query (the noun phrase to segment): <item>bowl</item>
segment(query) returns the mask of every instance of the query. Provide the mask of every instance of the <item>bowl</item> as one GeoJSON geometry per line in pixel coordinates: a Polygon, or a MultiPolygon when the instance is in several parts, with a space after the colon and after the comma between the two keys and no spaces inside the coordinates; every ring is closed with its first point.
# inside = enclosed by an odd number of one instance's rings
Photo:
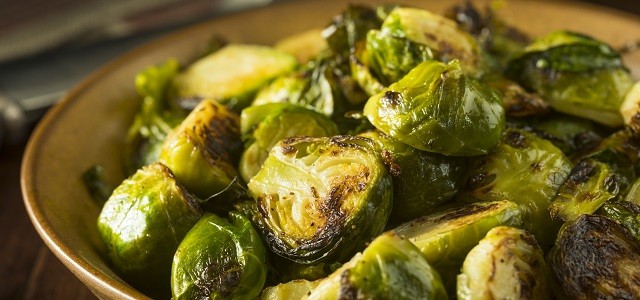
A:
{"type": "MultiPolygon", "coordinates": [[[[174,33],[143,46],[113,61],[92,74],[71,90],[40,122],[29,141],[22,165],[21,181],[25,204],[35,228],[50,249],[97,297],[107,299],[139,299],[147,297],[118,277],[104,257],[104,250],[97,232],[96,222],[101,206],[93,201],[81,182],[81,173],[97,163],[106,167],[106,180],[119,183],[125,176],[122,170],[124,136],[139,105],[133,83],[134,75],[144,67],[162,62],[171,57],[186,63],[203,50],[212,35],[218,34],[231,41],[269,45],[286,36],[309,29],[325,26],[333,15],[338,13],[348,5],[349,0],[333,1],[312,0],[299,2],[289,2],[218,18],[174,33]]],[[[616,46],[638,39],[637,32],[630,29],[640,27],[640,18],[593,5],[570,2],[511,1],[500,10],[500,14],[510,23],[533,35],[541,35],[557,29],[569,29],[587,33],[616,46]]],[[[460,1],[419,1],[401,0],[402,3],[439,12],[460,1]]],[[[640,78],[640,50],[625,57],[626,64],[631,67],[635,79],[640,78]]],[[[367,1],[373,3],[390,2],[386,1],[367,1]]],[[[486,4],[477,0],[476,4],[486,4]]]]}

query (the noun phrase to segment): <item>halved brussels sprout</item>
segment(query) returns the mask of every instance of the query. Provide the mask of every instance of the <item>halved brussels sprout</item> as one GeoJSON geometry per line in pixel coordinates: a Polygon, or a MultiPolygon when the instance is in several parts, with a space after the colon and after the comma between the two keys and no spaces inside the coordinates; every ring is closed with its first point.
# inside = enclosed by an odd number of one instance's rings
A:
{"type": "Polygon", "coordinates": [[[308,295],[307,299],[448,299],[438,273],[433,269],[414,245],[392,233],[386,233],[376,238],[362,253],[355,256],[341,268],[324,280],[314,289],[308,295]]]}
{"type": "Polygon", "coordinates": [[[173,299],[254,299],[261,293],[266,277],[267,270],[266,261],[266,251],[258,234],[252,226],[250,220],[232,211],[229,215],[230,222],[213,214],[205,214],[187,234],[175,253],[171,273],[171,286],[173,299]]]}
{"type": "Polygon", "coordinates": [[[548,254],[548,263],[558,286],[556,291],[557,297],[563,299],[563,295],[573,299],[636,299],[640,293],[640,269],[637,264],[640,259],[640,242],[633,237],[625,227],[612,220],[602,216],[588,215],[582,215],[574,221],[566,223],[560,231],[555,245],[548,254]]]}
{"type": "Polygon", "coordinates": [[[485,237],[468,254],[464,262],[461,273],[457,278],[457,299],[473,300],[486,299],[547,299],[551,297],[547,276],[547,268],[543,252],[539,246],[534,236],[523,230],[504,226],[500,226],[490,230],[485,237]]]}
{"type": "Polygon", "coordinates": [[[288,54],[270,47],[254,45],[231,44],[196,61],[172,80],[172,96],[179,107],[188,110],[192,109],[201,99],[210,98],[233,107],[243,108],[248,105],[253,95],[259,88],[278,76],[292,71],[297,65],[296,58],[288,54]]]}
{"type": "Polygon", "coordinates": [[[481,74],[481,50],[473,37],[459,28],[455,22],[437,14],[421,9],[400,7],[393,10],[384,21],[380,30],[381,31],[397,37],[406,38],[416,43],[425,45],[437,53],[437,58],[444,62],[449,62],[455,60],[459,60],[465,74],[474,76],[481,74]]]}
{"type": "Polygon", "coordinates": [[[508,129],[505,133],[501,142],[493,153],[480,158],[471,169],[468,179],[467,185],[472,195],[480,200],[487,201],[508,200],[517,203],[521,208],[524,214],[524,228],[533,233],[544,249],[548,249],[555,237],[560,224],[552,221],[549,215],[548,208],[560,187],[571,171],[572,165],[562,152],[550,142],[536,136],[532,133],[515,129],[508,129]]]}
{"type": "Polygon", "coordinates": [[[413,147],[426,151],[457,156],[466,156],[486,154],[495,147],[499,140],[504,126],[505,116],[501,100],[493,90],[464,75],[457,60],[447,64],[434,61],[428,61],[420,64],[399,81],[390,86],[382,92],[370,98],[364,107],[364,113],[375,127],[394,138],[413,147]]]}
{"type": "Polygon", "coordinates": [[[260,169],[270,150],[276,143],[285,138],[296,136],[309,136],[313,137],[332,136],[339,134],[337,125],[324,115],[309,109],[287,103],[271,103],[258,106],[252,106],[243,110],[240,119],[240,126],[246,149],[241,158],[239,170],[244,180],[248,182],[260,169]]]}
{"type": "Polygon", "coordinates": [[[579,162],[573,169],[566,180],[559,189],[555,198],[549,207],[550,216],[555,220],[568,221],[576,219],[579,215],[586,214],[592,214],[603,204],[607,201],[616,197],[620,191],[622,178],[610,169],[609,165],[590,159],[586,159],[579,162]]]}
{"type": "Polygon", "coordinates": [[[128,173],[132,173],[141,167],[157,161],[162,144],[167,136],[182,120],[180,116],[170,113],[167,109],[166,96],[165,94],[169,83],[178,72],[179,68],[179,64],[175,58],[157,66],[151,66],[137,74],[135,78],[135,84],[137,92],[142,98],[140,111],[136,115],[132,124],[128,131],[126,139],[125,156],[125,168],[128,173]]]}
{"type": "Polygon", "coordinates": [[[640,242],[640,205],[631,202],[623,201],[612,201],[606,203],[598,210],[597,214],[605,216],[617,222],[626,227],[633,236],[640,242]]]}
{"type": "Polygon", "coordinates": [[[347,258],[364,246],[364,244],[383,230],[392,208],[392,180],[375,149],[371,140],[362,137],[339,136],[330,138],[297,137],[286,139],[274,146],[260,171],[251,180],[248,185],[250,193],[256,201],[260,219],[257,225],[271,250],[281,256],[300,263],[307,264],[332,260],[339,261],[347,258]]]}
{"type": "Polygon", "coordinates": [[[260,299],[263,300],[281,300],[298,299],[302,299],[310,293],[320,282],[319,280],[315,281],[310,281],[302,279],[299,279],[265,288],[262,292],[260,299]]]}
{"type": "Polygon", "coordinates": [[[413,219],[433,211],[435,207],[453,198],[461,187],[464,171],[465,159],[445,156],[440,154],[421,151],[399,142],[379,131],[369,131],[359,135],[371,139],[376,143],[384,162],[389,168],[393,176],[394,190],[393,209],[391,213],[390,222],[395,224],[413,219]]]}
{"type": "Polygon", "coordinates": [[[170,293],[169,285],[172,257],[182,239],[203,214],[195,199],[183,186],[176,181],[171,171],[159,162],[143,167],[117,187],[103,208],[98,219],[98,229],[112,263],[125,279],[144,292],[155,297],[165,297],[170,293]]]}
{"type": "Polygon", "coordinates": [[[203,99],[179,126],[172,131],[164,142],[158,160],[171,169],[179,181],[187,187],[187,189],[202,199],[206,199],[228,186],[237,173],[234,167],[235,157],[242,146],[239,131],[239,118],[235,113],[225,106],[210,99],[203,99]]]}
{"type": "Polygon", "coordinates": [[[624,97],[633,84],[632,77],[622,64],[620,56],[616,51],[604,43],[580,34],[564,31],[557,31],[538,39],[528,47],[523,55],[510,62],[506,72],[509,76],[520,83],[525,87],[536,92],[546,99],[554,109],[569,114],[589,119],[613,127],[621,125],[622,121],[619,109],[624,97]]]}
{"type": "Polygon", "coordinates": [[[497,201],[468,204],[464,206],[450,209],[419,218],[401,225],[393,230],[399,235],[406,238],[418,247],[428,261],[439,273],[447,290],[451,293],[455,291],[456,277],[468,252],[493,228],[500,225],[518,227],[523,227],[523,216],[518,205],[508,201],[497,201]]]}

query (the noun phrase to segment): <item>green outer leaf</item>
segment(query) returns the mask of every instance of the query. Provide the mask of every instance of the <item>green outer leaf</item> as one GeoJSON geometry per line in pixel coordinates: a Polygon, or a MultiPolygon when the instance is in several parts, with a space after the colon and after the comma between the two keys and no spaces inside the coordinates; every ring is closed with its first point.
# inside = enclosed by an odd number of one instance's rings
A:
{"type": "Polygon", "coordinates": [[[214,214],[205,214],[186,236],[175,253],[172,269],[171,283],[173,299],[253,299],[261,293],[266,277],[267,270],[266,263],[266,251],[258,234],[252,226],[249,220],[239,214],[233,212],[229,215],[230,223],[214,214]]]}
{"type": "Polygon", "coordinates": [[[399,81],[390,86],[382,92],[371,97],[365,105],[364,113],[375,127],[394,138],[413,147],[427,151],[456,156],[469,156],[485,154],[497,145],[504,127],[505,115],[501,100],[493,90],[462,74],[459,64],[455,61],[448,64],[432,61],[428,61],[420,64],[399,81]]]}
{"type": "Polygon", "coordinates": [[[523,215],[518,205],[508,201],[497,201],[495,202],[485,202],[470,204],[428,215],[403,224],[393,230],[397,234],[408,239],[421,251],[427,260],[439,273],[448,292],[452,293],[455,291],[456,277],[468,252],[493,228],[501,225],[517,227],[523,227],[523,215]]]}
{"type": "Polygon", "coordinates": [[[195,199],[177,182],[168,168],[156,162],[139,170],[117,187],[103,208],[98,219],[98,230],[107,250],[107,254],[115,268],[127,281],[151,296],[158,297],[166,297],[169,292],[168,282],[170,278],[171,262],[174,253],[182,239],[201,216],[202,212],[195,199]]]}
{"type": "Polygon", "coordinates": [[[604,216],[617,222],[626,227],[633,236],[640,242],[640,205],[635,204],[631,202],[623,201],[618,202],[608,202],[603,205],[597,212],[597,214],[604,216]]]}
{"type": "Polygon", "coordinates": [[[375,151],[372,140],[360,137],[339,136],[331,138],[321,137],[316,138],[304,137],[285,139],[273,148],[258,174],[252,178],[248,185],[250,194],[256,199],[261,220],[255,222],[260,229],[270,249],[279,255],[303,264],[340,261],[349,257],[382,231],[392,208],[392,180],[384,165],[375,151]]]}
{"type": "Polygon", "coordinates": [[[559,189],[555,198],[549,207],[551,217],[556,220],[567,221],[575,220],[579,215],[586,214],[592,214],[603,204],[607,201],[616,197],[620,191],[622,179],[605,164],[591,159],[587,159],[579,162],[573,169],[566,180],[559,189]]]}

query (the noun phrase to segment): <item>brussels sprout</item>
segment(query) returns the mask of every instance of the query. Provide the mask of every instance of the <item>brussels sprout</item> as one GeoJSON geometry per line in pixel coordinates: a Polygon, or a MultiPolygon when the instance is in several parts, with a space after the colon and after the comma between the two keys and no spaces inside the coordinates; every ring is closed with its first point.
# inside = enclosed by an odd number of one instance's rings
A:
{"type": "Polygon", "coordinates": [[[157,297],[165,297],[169,292],[169,285],[172,257],[182,239],[201,216],[202,212],[194,197],[189,194],[184,187],[177,182],[169,169],[159,162],[143,167],[117,187],[103,208],[98,219],[98,229],[112,263],[126,280],[149,295],[157,297]]]}
{"type": "Polygon", "coordinates": [[[617,196],[620,190],[620,181],[623,179],[610,169],[608,165],[591,159],[586,159],[579,162],[573,169],[566,180],[559,189],[555,198],[549,207],[551,218],[555,220],[568,221],[576,219],[579,215],[586,214],[592,214],[603,204],[607,201],[617,196]]]}
{"type": "Polygon", "coordinates": [[[351,5],[342,13],[334,17],[331,24],[323,30],[323,35],[327,42],[333,54],[347,58],[351,52],[355,49],[359,43],[365,40],[368,31],[372,29],[376,29],[380,28],[382,21],[376,11],[369,7],[357,5],[351,5]]]}
{"type": "Polygon", "coordinates": [[[393,84],[382,92],[370,98],[364,108],[364,113],[375,127],[394,138],[413,147],[423,150],[447,155],[464,156],[487,154],[497,144],[504,127],[505,117],[500,98],[493,90],[462,74],[459,64],[455,61],[448,64],[432,61],[428,61],[420,64],[399,81],[393,84]]]}
{"type": "Polygon", "coordinates": [[[640,242],[640,205],[635,204],[631,202],[623,201],[617,202],[607,202],[598,210],[597,214],[602,215],[617,222],[626,227],[633,236],[640,242]]]}
{"type": "Polygon", "coordinates": [[[523,55],[511,61],[506,72],[510,77],[522,84],[525,88],[535,91],[548,101],[554,109],[569,114],[589,119],[613,127],[621,125],[622,121],[619,109],[624,97],[633,84],[630,74],[624,67],[619,54],[606,44],[576,33],[559,31],[540,38],[528,47],[523,55]]]}
{"type": "Polygon", "coordinates": [[[437,58],[444,62],[449,62],[455,60],[459,60],[463,70],[466,74],[474,76],[481,74],[481,51],[473,37],[459,28],[455,22],[437,14],[424,10],[413,8],[395,8],[384,21],[380,30],[381,31],[397,37],[406,38],[416,43],[424,45],[437,53],[437,58]]]}
{"type": "Polygon", "coordinates": [[[249,220],[232,211],[229,215],[230,223],[214,214],[205,214],[188,233],[180,244],[175,254],[171,271],[171,286],[173,299],[253,299],[259,295],[265,282],[267,270],[266,263],[266,251],[258,234],[252,226],[249,220]]]}
{"type": "Polygon", "coordinates": [[[298,106],[286,103],[272,103],[259,106],[253,106],[243,110],[240,119],[240,127],[246,141],[245,145],[246,149],[241,158],[239,170],[243,178],[247,182],[259,171],[271,148],[279,141],[285,138],[296,136],[309,136],[316,137],[338,135],[338,128],[329,118],[317,112],[298,106]]]}
{"type": "Polygon", "coordinates": [[[627,130],[620,130],[603,139],[601,143],[592,151],[582,156],[582,158],[591,158],[607,164],[614,171],[618,173],[622,178],[620,190],[626,190],[630,184],[634,181],[640,172],[640,137],[633,135],[631,131],[627,130]]]}
{"type": "Polygon", "coordinates": [[[533,233],[543,248],[547,249],[551,245],[560,224],[552,221],[549,215],[548,208],[560,187],[571,171],[572,165],[562,152],[550,142],[540,138],[531,133],[514,129],[508,129],[505,133],[501,142],[493,153],[479,159],[471,169],[467,185],[472,195],[477,198],[484,201],[508,200],[519,204],[524,213],[525,229],[533,233]]]}
{"type": "Polygon", "coordinates": [[[173,101],[180,107],[187,110],[192,109],[202,98],[210,98],[233,107],[243,108],[249,104],[253,95],[259,88],[278,76],[292,71],[297,65],[295,57],[270,47],[253,45],[231,44],[196,61],[172,80],[172,91],[173,101]]]}
{"type": "Polygon", "coordinates": [[[261,231],[271,250],[281,256],[300,263],[307,264],[330,261],[340,261],[351,256],[368,241],[383,230],[392,208],[392,180],[384,165],[375,151],[372,140],[360,137],[339,136],[330,138],[297,137],[285,139],[274,146],[260,171],[251,180],[248,185],[250,193],[256,201],[260,219],[254,221],[261,231]]]}
{"type": "Polygon", "coordinates": [[[406,238],[419,248],[427,260],[439,273],[448,291],[455,292],[456,277],[468,252],[483,238],[490,229],[500,225],[522,227],[523,223],[523,217],[519,207],[514,203],[507,201],[498,201],[468,204],[464,206],[443,211],[419,218],[401,225],[393,230],[397,234],[406,238]]]}
{"type": "Polygon", "coordinates": [[[369,131],[359,135],[371,139],[377,144],[383,159],[393,175],[394,191],[393,208],[389,222],[396,223],[407,221],[426,214],[431,211],[437,206],[454,197],[461,186],[461,179],[465,170],[465,162],[463,158],[449,157],[439,154],[422,151],[401,143],[378,131],[369,131]]]}
{"type": "Polygon", "coordinates": [[[167,107],[165,93],[170,80],[178,73],[179,64],[175,59],[171,59],[160,65],[149,67],[135,76],[135,85],[137,92],[142,98],[140,111],[136,115],[132,124],[128,131],[126,139],[125,156],[125,166],[127,173],[133,173],[141,167],[157,161],[161,146],[168,133],[183,120],[181,117],[167,111],[167,107]]]}
{"type": "Polygon", "coordinates": [[[500,226],[490,230],[485,237],[468,254],[463,264],[462,273],[457,278],[457,293],[458,299],[474,300],[479,299],[549,299],[551,295],[547,279],[547,269],[543,252],[540,248],[534,236],[523,230],[504,226],[500,226]]]}
{"type": "Polygon", "coordinates": [[[307,295],[309,299],[447,299],[447,295],[437,272],[433,269],[414,245],[392,233],[386,233],[376,238],[361,254],[357,255],[350,261],[323,281],[307,295]]]}
{"type": "Polygon", "coordinates": [[[603,216],[582,215],[574,221],[566,223],[561,230],[555,245],[548,254],[548,260],[549,266],[559,286],[557,292],[559,297],[565,295],[573,299],[635,299],[640,293],[640,269],[637,264],[640,259],[640,244],[623,226],[603,216]]]}
{"type": "Polygon", "coordinates": [[[367,35],[365,47],[362,59],[365,65],[369,66],[379,81],[385,86],[387,86],[399,80],[420,63],[434,58],[434,54],[430,48],[425,45],[415,42],[407,38],[392,36],[388,32],[375,30],[370,30],[367,35]]]}
{"type": "Polygon", "coordinates": [[[179,126],[172,131],[166,139],[163,145],[158,160],[172,170],[178,180],[197,196],[204,199],[222,190],[229,185],[237,173],[234,167],[235,160],[234,155],[242,148],[239,132],[239,118],[233,111],[211,99],[203,99],[179,126]]]}
{"type": "Polygon", "coordinates": [[[260,299],[265,300],[281,300],[298,299],[302,299],[310,293],[321,281],[310,281],[302,279],[298,279],[285,283],[279,284],[275,286],[265,288],[262,293],[260,299]]]}

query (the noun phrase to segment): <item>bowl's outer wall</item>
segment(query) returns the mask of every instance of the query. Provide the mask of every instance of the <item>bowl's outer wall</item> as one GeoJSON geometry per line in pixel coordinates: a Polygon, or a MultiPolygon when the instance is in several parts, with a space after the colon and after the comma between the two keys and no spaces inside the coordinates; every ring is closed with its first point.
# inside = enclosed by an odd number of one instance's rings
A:
{"type": "MultiPolygon", "coordinates": [[[[218,34],[233,42],[272,44],[280,38],[308,29],[325,26],[333,15],[344,9],[349,1],[316,1],[290,2],[216,19],[167,36],[123,56],[94,73],[68,93],[66,97],[45,116],[31,137],[22,166],[22,186],[26,207],[38,232],[57,257],[100,298],[130,299],[146,297],[120,279],[112,270],[101,254],[104,250],[97,234],[96,222],[100,208],[89,196],[80,179],[81,174],[92,165],[99,164],[106,166],[108,181],[119,183],[125,176],[121,169],[125,133],[139,105],[133,85],[134,75],[141,69],[175,56],[184,64],[202,52],[207,40],[214,34],[218,34]]],[[[636,17],[589,5],[560,2],[509,1],[500,14],[510,23],[533,35],[540,35],[556,29],[569,29],[587,33],[617,46],[640,38],[640,20],[636,17]]],[[[461,1],[415,1],[405,0],[397,2],[441,12],[452,4],[461,1]]],[[[640,50],[624,58],[636,77],[640,78],[640,50]]],[[[355,1],[361,3],[381,3],[390,1],[355,1]]],[[[489,1],[474,1],[482,6],[489,1]]]]}

